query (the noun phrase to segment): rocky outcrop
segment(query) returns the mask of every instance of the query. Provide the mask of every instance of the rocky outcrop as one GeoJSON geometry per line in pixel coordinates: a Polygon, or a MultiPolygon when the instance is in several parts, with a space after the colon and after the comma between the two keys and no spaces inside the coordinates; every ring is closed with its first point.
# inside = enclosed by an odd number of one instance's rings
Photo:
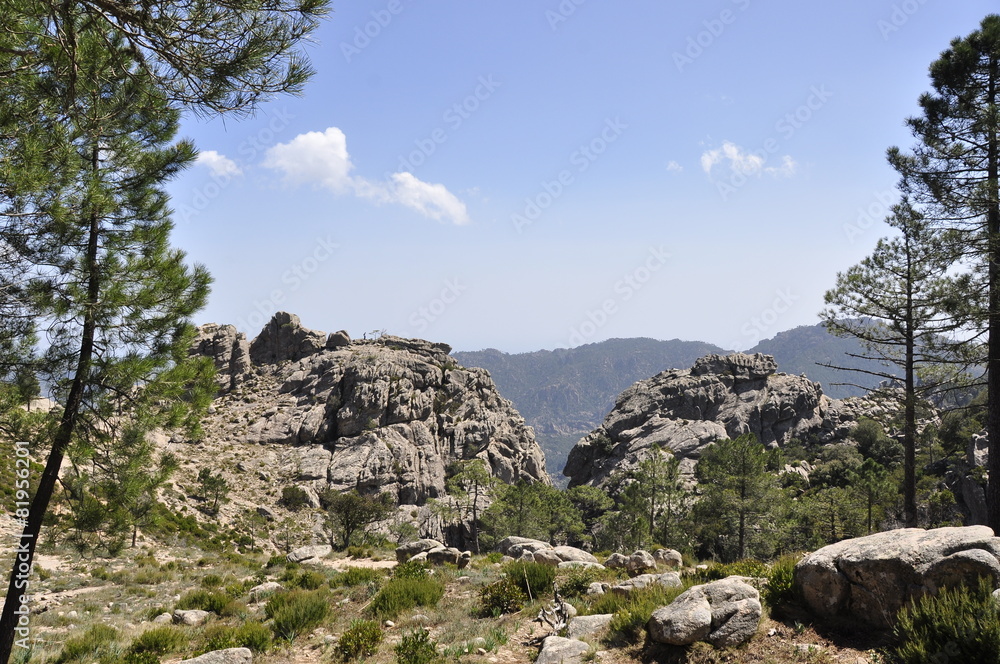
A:
{"type": "Polygon", "coordinates": [[[570,477],[570,486],[587,484],[600,487],[615,471],[628,471],[636,468],[654,446],[670,451],[681,460],[681,471],[689,476],[704,449],[717,440],[752,433],[765,445],[780,445],[793,439],[826,443],[845,440],[860,416],[873,414],[881,407],[864,399],[833,400],[823,395],[820,386],[804,377],[777,373],[774,358],[763,355],[732,354],[727,356],[711,355],[698,359],[691,369],[665,371],[649,379],[638,382],[619,396],[615,406],[598,428],[575,445],[563,473],[570,477]]]}
{"type": "Polygon", "coordinates": [[[252,652],[247,648],[231,648],[222,650],[212,651],[191,659],[181,660],[180,664],[251,664],[252,660],[252,652]]]}
{"type": "Polygon", "coordinates": [[[898,610],[905,604],[929,593],[934,594],[941,588],[972,582],[981,575],[992,578],[995,586],[1000,580],[1000,539],[986,526],[929,529],[901,529],[843,541],[820,549],[802,559],[795,567],[795,579],[809,608],[822,617],[844,616],[884,627],[891,625],[898,610]]]}
{"type": "Polygon", "coordinates": [[[680,646],[687,645],[699,641],[706,641],[719,648],[733,647],[749,641],[757,630],[762,613],[758,591],[737,576],[693,587],[680,595],[669,605],[654,611],[648,625],[650,638],[657,642],[680,646]]]}
{"type": "Polygon", "coordinates": [[[450,357],[448,345],[390,336],[352,341],[344,331],[328,335],[303,327],[297,316],[279,311],[250,344],[230,326],[203,325],[192,351],[212,358],[219,372],[222,392],[204,426],[207,433],[234,444],[289,445],[298,461],[289,482],[311,489],[359,490],[363,493],[389,492],[400,505],[423,505],[428,498],[444,498],[446,469],[459,460],[483,459],[492,475],[505,482],[547,481],[543,454],[523,419],[499,393],[485,370],[460,368],[450,357]]]}

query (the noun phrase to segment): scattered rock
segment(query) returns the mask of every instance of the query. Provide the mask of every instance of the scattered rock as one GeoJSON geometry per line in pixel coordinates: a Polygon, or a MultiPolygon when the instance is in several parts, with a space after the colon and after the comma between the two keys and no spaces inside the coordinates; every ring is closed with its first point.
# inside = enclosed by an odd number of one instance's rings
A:
{"type": "Polygon", "coordinates": [[[642,574],[615,585],[611,586],[610,591],[619,594],[627,596],[635,590],[641,589],[653,585],[661,585],[665,587],[680,587],[682,584],[679,573],[675,572],[669,572],[661,574],[642,574]]]}
{"type": "Polygon", "coordinates": [[[610,591],[611,585],[605,582],[592,582],[588,587],[586,594],[589,595],[602,595],[610,591]]]}
{"type": "Polygon", "coordinates": [[[277,514],[271,508],[264,506],[259,506],[256,511],[261,516],[267,521],[271,522],[277,520],[277,514]]]}
{"type": "Polygon", "coordinates": [[[298,548],[287,554],[286,558],[291,562],[300,563],[309,559],[326,557],[332,553],[332,546],[328,545],[312,545],[298,548]]]}
{"type": "Polygon", "coordinates": [[[515,536],[509,536],[500,541],[497,545],[496,550],[503,554],[516,559],[520,557],[524,551],[534,552],[538,550],[552,548],[548,542],[515,536]]]}
{"type": "Polygon", "coordinates": [[[599,570],[605,569],[605,566],[595,562],[577,561],[566,561],[559,563],[558,568],[594,569],[599,570]]]}
{"type": "Polygon", "coordinates": [[[620,553],[613,553],[605,560],[604,566],[609,569],[616,569],[625,568],[628,561],[627,557],[620,553]]]}
{"type": "Polygon", "coordinates": [[[597,614],[595,615],[581,616],[575,617],[570,621],[567,630],[567,636],[571,639],[580,639],[584,637],[597,635],[607,627],[613,617],[613,614],[597,614]]]}
{"type": "Polygon", "coordinates": [[[557,567],[563,561],[552,548],[536,550],[533,554],[533,558],[534,562],[546,565],[553,567],[557,567]]]}
{"type": "Polygon", "coordinates": [[[663,566],[673,569],[680,569],[683,564],[683,559],[681,553],[675,550],[666,548],[662,548],[653,552],[653,557],[657,564],[663,566]]]}
{"type": "Polygon", "coordinates": [[[565,562],[579,562],[598,563],[598,560],[591,554],[578,548],[569,546],[557,546],[552,549],[559,558],[565,562]]]}
{"type": "Polygon", "coordinates": [[[173,617],[171,613],[164,613],[160,614],[152,619],[152,623],[157,624],[168,624],[173,621],[173,617]]]}
{"type": "Polygon", "coordinates": [[[564,638],[556,636],[549,636],[544,641],[540,652],[536,660],[536,664],[582,664],[584,655],[590,651],[590,645],[580,640],[564,638]]]}
{"type": "Polygon", "coordinates": [[[442,543],[433,539],[420,539],[400,545],[395,550],[397,562],[402,563],[407,561],[417,554],[445,547],[442,543]]]}
{"type": "Polygon", "coordinates": [[[180,661],[180,664],[251,664],[252,660],[252,652],[247,648],[231,648],[209,652],[194,658],[180,661]]]}
{"type": "Polygon", "coordinates": [[[758,590],[738,579],[728,578],[688,589],[667,606],[654,611],[648,625],[650,637],[655,641],[672,645],[685,645],[704,640],[716,647],[733,647],[748,641],[756,632],[762,613],[758,590]]]}
{"type": "Polygon", "coordinates": [[[275,593],[283,589],[283,586],[279,582],[269,581],[256,586],[250,589],[249,594],[250,601],[254,603],[258,603],[275,593]]]}
{"type": "Polygon", "coordinates": [[[625,567],[629,574],[633,576],[638,575],[645,574],[656,570],[656,561],[648,551],[640,550],[633,553],[626,561],[625,567]]]}
{"type": "Polygon", "coordinates": [[[175,610],[172,615],[172,619],[174,623],[192,626],[196,626],[205,622],[212,613],[202,610],[175,610]]]}
{"type": "Polygon", "coordinates": [[[901,529],[843,541],[820,549],[806,556],[795,567],[795,578],[810,609],[822,617],[846,616],[872,623],[883,628],[888,627],[891,619],[905,603],[942,588],[972,582],[979,576],[992,577],[995,586],[1000,580],[1000,540],[989,527],[982,526],[931,529],[901,529]]]}
{"type": "Polygon", "coordinates": [[[462,556],[462,551],[453,547],[436,548],[426,552],[428,562],[437,565],[452,564],[457,565],[462,556]]]}

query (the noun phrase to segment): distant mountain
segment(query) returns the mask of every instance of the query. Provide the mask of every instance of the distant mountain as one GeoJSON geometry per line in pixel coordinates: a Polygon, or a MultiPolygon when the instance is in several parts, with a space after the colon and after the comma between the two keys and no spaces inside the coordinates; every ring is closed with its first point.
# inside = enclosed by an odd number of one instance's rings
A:
{"type": "Polygon", "coordinates": [[[774,356],[777,362],[779,371],[790,374],[804,374],[810,379],[821,384],[824,393],[833,398],[842,398],[862,395],[879,384],[882,379],[861,373],[836,370],[819,365],[821,363],[862,369],[876,366],[873,362],[851,357],[850,354],[861,354],[865,351],[856,339],[838,337],[829,333],[822,324],[802,326],[777,334],[774,338],[762,341],[746,353],[761,353],[774,356]],[[839,385],[836,383],[852,383],[860,387],[848,385],[839,385]]]}
{"type": "Polygon", "coordinates": [[[535,428],[536,438],[546,453],[548,472],[560,476],[570,449],[583,436],[595,428],[613,408],[616,396],[637,381],[648,378],[666,369],[691,366],[696,359],[708,354],[726,352],[713,344],[678,340],[662,341],[646,338],[611,339],[570,349],[545,350],[527,353],[510,354],[494,349],[471,352],[453,352],[453,356],[462,366],[487,368],[502,394],[512,401],[525,420],[535,428]]]}

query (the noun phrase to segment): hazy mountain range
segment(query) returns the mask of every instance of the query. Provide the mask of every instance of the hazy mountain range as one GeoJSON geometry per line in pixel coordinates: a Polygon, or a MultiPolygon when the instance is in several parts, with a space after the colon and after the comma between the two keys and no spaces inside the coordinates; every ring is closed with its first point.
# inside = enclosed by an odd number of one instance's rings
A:
{"type": "MultiPolygon", "coordinates": [[[[596,428],[611,409],[617,395],[637,381],[649,378],[667,369],[690,367],[698,357],[713,353],[726,354],[733,352],[705,342],[675,340],[663,341],[646,338],[609,339],[569,349],[544,350],[526,353],[510,354],[494,349],[470,352],[455,352],[451,355],[463,366],[486,368],[503,395],[510,400],[535,430],[537,439],[546,453],[548,472],[560,476],[570,449],[583,436],[596,428]]],[[[816,363],[828,363],[862,368],[866,363],[848,355],[862,350],[856,340],[839,338],[828,333],[822,325],[796,327],[764,341],[746,352],[767,354],[775,357],[779,371],[791,374],[803,374],[822,385],[824,393],[835,398],[858,395],[879,382],[873,376],[837,371],[816,363]],[[865,388],[837,385],[838,381],[855,383],[865,388]]]]}

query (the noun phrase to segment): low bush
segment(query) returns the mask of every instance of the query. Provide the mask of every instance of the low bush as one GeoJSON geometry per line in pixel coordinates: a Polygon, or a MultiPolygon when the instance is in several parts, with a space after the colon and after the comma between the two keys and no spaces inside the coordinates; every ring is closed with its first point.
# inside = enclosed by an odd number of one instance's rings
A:
{"type": "Polygon", "coordinates": [[[282,494],[277,503],[293,511],[298,511],[310,505],[309,496],[305,490],[297,486],[287,486],[282,489],[282,494]]]}
{"type": "Polygon", "coordinates": [[[168,626],[163,626],[150,629],[144,632],[133,641],[129,648],[129,652],[140,653],[150,653],[159,656],[174,652],[187,643],[188,639],[185,633],[176,628],[168,626]]]}
{"type": "Polygon", "coordinates": [[[378,622],[373,620],[354,620],[341,637],[337,645],[338,652],[344,660],[349,660],[374,655],[385,634],[378,622]]]}
{"type": "Polygon", "coordinates": [[[980,579],[978,584],[972,587],[961,586],[953,589],[943,589],[935,596],[926,596],[899,612],[894,633],[897,642],[893,653],[901,664],[920,664],[939,661],[970,662],[1000,662],[1000,610],[992,597],[993,585],[986,579],[980,579]]]}
{"type": "Polygon", "coordinates": [[[670,588],[658,585],[654,585],[634,591],[624,598],[616,610],[609,626],[607,641],[611,643],[623,642],[633,644],[637,643],[645,637],[645,627],[654,611],[659,608],[669,604],[687,588],[677,587],[670,588]]]}
{"type": "Polygon", "coordinates": [[[187,592],[177,603],[175,608],[182,610],[190,610],[194,609],[208,611],[222,616],[227,604],[231,603],[231,598],[223,593],[214,593],[210,591],[202,589],[198,589],[187,592]]]}
{"type": "Polygon", "coordinates": [[[578,568],[576,569],[571,569],[567,575],[560,579],[559,586],[560,593],[564,596],[569,598],[574,597],[581,597],[585,596],[587,591],[592,583],[602,580],[605,576],[602,570],[589,568],[578,568]]]}
{"type": "Polygon", "coordinates": [[[518,561],[507,564],[503,569],[504,575],[511,580],[533,600],[552,592],[556,573],[556,568],[542,563],[518,561]]]}
{"type": "Polygon", "coordinates": [[[798,600],[798,590],[794,582],[794,569],[801,556],[793,554],[780,557],[772,564],[767,575],[768,582],[762,593],[762,600],[778,615],[798,600]]]}
{"type": "Polygon", "coordinates": [[[222,585],[223,581],[222,577],[216,574],[209,574],[201,578],[200,584],[203,588],[210,589],[217,588],[222,585]]]}
{"type": "Polygon", "coordinates": [[[378,584],[384,579],[384,575],[380,570],[368,568],[356,567],[348,567],[341,573],[331,579],[330,584],[333,587],[343,586],[350,587],[368,584],[378,584]]]}
{"type": "Polygon", "coordinates": [[[292,641],[299,635],[312,630],[320,624],[328,615],[329,607],[325,593],[317,591],[293,590],[278,593],[271,597],[265,607],[265,613],[272,621],[272,629],[276,638],[292,641]]]}
{"type": "Polygon", "coordinates": [[[409,578],[421,579],[428,577],[428,568],[426,564],[418,561],[409,561],[399,564],[394,568],[392,574],[394,579],[409,578]]]}
{"type": "Polygon", "coordinates": [[[260,622],[251,621],[243,623],[237,626],[223,625],[213,625],[206,629],[203,636],[203,643],[199,652],[203,653],[232,648],[247,648],[256,653],[265,653],[270,648],[272,641],[271,631],[260,622]]]}
{"type": "Polygon", "coordinates": [[[111,649],[117,644],[119,633],[115,628],[102,624],[95,624],[80,636],[67,639],[55,660],[55,664],[63,664],[69,662],[88,662],[100,660],[102,656],[110,654],[111,649]]]}
{"type": "Polygon", "coordinates": [[[768,578],[770,569],[766,563],[760,561],[747,559],[748,560],[741,560],[730,563],[719,564],[711,566],[706,570],[699,572],[698,576],[705,581],[711,581],[723,579],[732,576],[742,576],[756,578],[768,578]]]}
{"type": "Polygon", "coordinates": [[[319,571],[313,570],[304,570],[289,582],[289,588],[301,588],[309,590],[315,590],[321,587],[327,583],[327,577],[319,571]]]}
{"type": "Polygon", "coordinates": [[[441,656],[438,652],[436,642],[430,639],[430,633],[422,628],[414,632],[404,635],[394,650],[398,664],[429,664],[440,660],[441,656]]]}
{"type": "Polygon", "coordinates": [[[372,615],[383,620],[396,618],[401,612],[418,606],[425,607],[435,607],[444,594],[444,587],[441,582],[431,577],[417,578],[392,578],[374,597],[368,609],[372,615]]]}
{"type": "Polygon", "coordinates": [[[511,579],[505,576],[497,581],[482,587],[479,592],[480,608],[480,614],[484,617],[498,617],[505,614],[520,611],[528,600],[526,593],[511,579]]]}

